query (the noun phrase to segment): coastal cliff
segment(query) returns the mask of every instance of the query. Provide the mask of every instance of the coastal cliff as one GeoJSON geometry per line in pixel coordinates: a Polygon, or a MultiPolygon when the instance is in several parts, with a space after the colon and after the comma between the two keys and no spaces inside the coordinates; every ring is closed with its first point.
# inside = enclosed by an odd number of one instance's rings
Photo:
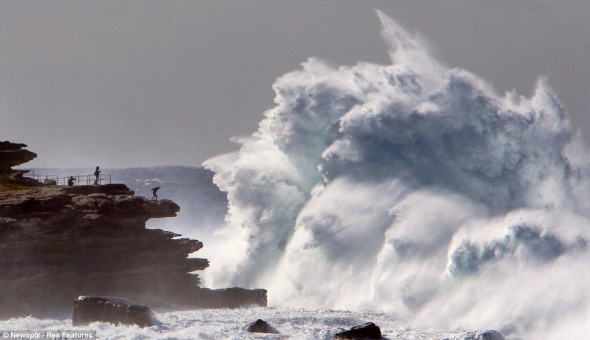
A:
{"type": "Polygon", "coordinates": [[[102,185],[37,187],[26,190],[13,190],[0,192],[0,317],[50,314],[61,309],[71,308],[72,301],[80,295],[101,295],[126,297],[157,307],[187,306],[192,307],[238,307],[244,305],[266,305],[266,291],[262,289],[250,290],[239,288],[212,290],[199,287],[200,279],[194,272],[208,268],[208,260],[188,256],[203,247],[202,243],[168,231],[145,228],[145,222],[151,218],[174,217],[181,207],[169,200],[156,201],[137,196],[123,184],[102,185]]]}

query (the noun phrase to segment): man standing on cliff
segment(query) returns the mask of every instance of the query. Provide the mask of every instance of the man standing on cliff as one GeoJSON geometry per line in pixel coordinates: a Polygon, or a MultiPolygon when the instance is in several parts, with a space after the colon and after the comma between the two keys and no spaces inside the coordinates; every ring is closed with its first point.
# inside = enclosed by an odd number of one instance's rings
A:
{"type": "Polygon", "coordinates": [[[156,201],[158,200],[157,191],[158,191],[160,187],[158,187],[160,186],[156,187],[150,190],[154,193],[153,194],[152,200],[156,200],[156,201]]]}
{"type": "Polygon", "coordinates": [[[94,174],[96,178],[94,182],[94,185],[98,185],[99,176],[101,171],[99,168],[99,166],[96,166],[96,170],[95,170],[94,174]]]}

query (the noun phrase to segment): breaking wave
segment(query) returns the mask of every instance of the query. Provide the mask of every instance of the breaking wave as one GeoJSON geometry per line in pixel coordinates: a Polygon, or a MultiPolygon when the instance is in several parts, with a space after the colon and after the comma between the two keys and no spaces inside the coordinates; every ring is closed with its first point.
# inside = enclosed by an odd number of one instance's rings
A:
{"type": "Polygon", "coordinates": [[[393,312],[419,326],[450,328],[496,328],[507,334],[544,334],[544,338],[585,334],[590,328],[586,321],[590,306],[586,291],[590,284],[590,271],[584,270],[590,260],[588,249],[590,206],[587,155],[561,104],[541,77],[530,99],[512,92],[500,96],[484,81],[466,70],[445,67],[431,57],[424,43],[378,11],[385,39],[392,45],[391,66],[363,63],[335,68],[313,57],[300,68],[279,78],[274,85],[276,107],[267,111],[253,136],[240,139],[240,152],[209,159],[204,165],[216,173],[214,181],[229,197],[223,262],[211,267],[206,280],[213,286],[236,285],[268,288],[270,304],[314,308],[374,309],[393,312]]]}

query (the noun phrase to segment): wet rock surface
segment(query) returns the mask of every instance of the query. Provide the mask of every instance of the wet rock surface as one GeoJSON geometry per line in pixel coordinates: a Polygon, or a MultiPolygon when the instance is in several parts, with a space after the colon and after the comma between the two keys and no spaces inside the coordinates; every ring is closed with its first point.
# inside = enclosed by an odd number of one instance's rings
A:
{"type": "Polygon", "coordinates": [[[362,339],[382,339],[381,331],[379,327],[374,324],[373,322],[369,322],[364,324],[352,327],[351,329],[343,332],[338,333],[335,335],[335,339],[355,339],[353,340],[362,339]]]}
{"type": "Polygon", "coordinates": [[[247,332],[254,333],[265,333],[278,334],[279,332],[269,324],[265,321],[261,319],[259,319],[247,325],[246,330],[247,332]]]}
{"type": "Polygon", "coordinates": [[[156,323],[153,313],[149,307],[138,302],[123,298],[116,297],[94,296],[81,296],[74,300],[72,322],[72,326],[83,326],[95,322],[111,323],[117,325],[137,325],[141,327],[147,327],[155,325],[156,323]]]}
{"type": "Polygon", "coordinates": [[[495,330],[485,330],[487,331],[482,331],[468,334],[468,335],[463,338],[462,340],[505,340],[505,338],[503,334],[495,330]]]}

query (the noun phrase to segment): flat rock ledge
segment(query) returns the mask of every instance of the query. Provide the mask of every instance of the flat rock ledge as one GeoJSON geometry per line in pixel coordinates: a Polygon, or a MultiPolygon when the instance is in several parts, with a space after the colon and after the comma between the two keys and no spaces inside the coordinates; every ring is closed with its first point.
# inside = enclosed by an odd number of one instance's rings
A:
{"type": "Polygon", "coordinates": [[[151,218],[174,217],[181,208],[170,200],[153,201],[137,196],[122,183],[96,186],[42,187],[21,191],[0,192],[0,318],[30,315],[40,316],[71,308],[71,301],[81,295],[106,296],[121,296],[145,303],[153,307],[168,307],[179,306],[213,308],[232,308],[247,305],[267,306],[266,290],[235,288],[213,290],[199,287],[200,279],[194,272],[209,267],[208,259],[187,257],[202,248],[202,241],[185,238],[172,232],[145,228],[145,222],[151,218]]]}
{"type": "Polygon", "coordinates": [[[94,296],[79,296],[74,302],[73,306],[72,323],[73,326],[84,326],[94,322],[98,322],[111,323],[117,325],[137,325],[140,327],[149,327],[156,324],[156,320],[153,313],[149,307],[138,302],[123,298],[116,297],[94,296]]]}

